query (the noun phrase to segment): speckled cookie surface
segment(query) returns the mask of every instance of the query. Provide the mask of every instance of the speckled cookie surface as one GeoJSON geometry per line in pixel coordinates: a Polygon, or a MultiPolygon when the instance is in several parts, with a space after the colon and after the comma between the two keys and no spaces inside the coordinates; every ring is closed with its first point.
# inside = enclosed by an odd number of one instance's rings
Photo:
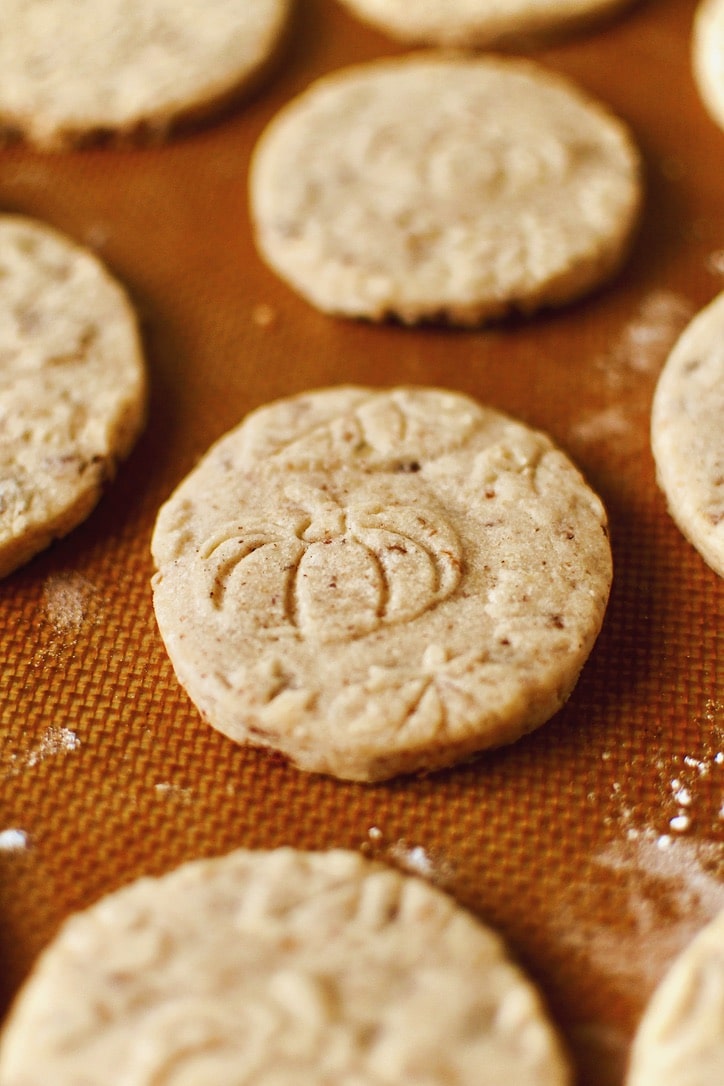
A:
{"type": "Polygon", "coordinates": [[[250,177],[250,205],[258,249],[269,265],[310,302],[322,310],[346,316],[382,319],[390,315],[409,323],[442,319],[455,324],[476,325],[513,311],[528,312],[569,301],[605,281],[621,263],[638,216],[641,194],[638,151],[624,125],[566,81],[540,66],[518,59],[423,53],[355,66],[324,77],[281,111],[262,134],[254,153],[250,177]]]}
{"type": "Polygon", "coordinates": [[[571,28],[587,25],[630,4],[633,0],[417,0],[413,3],[408,0],[341,0],[354,14],[385,32],[402,40],[421,43],[475,47],[553,34],[571,28]]]}
{"type": "Polygon", "coordinates": [[[16,132],[43,150],[60,150],[103,134],[118,136],[162,135],[181,118],[206,113],[253,80],[272,55],[286,25],[291,0],[42,0],[4,0],[0,41],[0,130],[16,132]]]}
{"type": "Polygon", "coordinates": [[[506,1080],[521,1086],[567,1086],[570,1080],[563,1049],[532,986],[510,959],[499,938],[439,891],[420,880],[369,862],[352,852],[304,853],[282,848],[275,852],[236,852],[221,858],[190,863],[163,878],[138,881],[69,920],[40,960],[8,1023],[0,1049],[1,1086],[73,1086],[102,1083],[106,1086],[217,1086],[224,1084],[351,1086],[494,1086],[506,1080]]]}
{"type": "Polygon", "coordinates": [[[695,12],[692,30],[692,60],[693,72],[697,88],[701,98],[711,116],[720,127],[724,128],[724,3],[720,0],[701,0],[695,12]]]}
{"type": "Polygon", "coordinates": [[[666,496],[670,513],[683,533],[717,573],[724,577],[724,437],[722,433],[722,419],[724,415],[724,293],[701,311],[688,326],[674,347],[659,377],[652,406],[651,439],[659,483],[666,496]]]}
{"type": "Polygon", "coordinates": [[[487,747],[509,742],[546,721],[565,702],[600,629],[612,576],[604,508],[569,461],[546,437],[457,393],[424,388],[385,390],[340,386],[278,401],[253,413],[214,446],[160,510],[151,544],[155,560],[154,601],[159,627],[179,679],[210,724],[234,739],[276,749],[302,768],[368,781],[447,765],[487,747]]]}
{"type": "Polygon", "coordinates": [[[626,1086],[658,1086],[665,1082],[669,1086],[711,1086],[724,1080],[724,933],[724,912],[704,928],[674,962],[655,992],[645,1012],[634,1040],[626,1086]]]}
{"type": "Polygon", "coordinates": [[[135,314],[124,291],[94,255],[46,225],[21,217],[0,215],[0,576],[6,575],[82,521],[94,507],[119,460],[129,452],[143,424],[146,407],[146,374],[135,314]]]}

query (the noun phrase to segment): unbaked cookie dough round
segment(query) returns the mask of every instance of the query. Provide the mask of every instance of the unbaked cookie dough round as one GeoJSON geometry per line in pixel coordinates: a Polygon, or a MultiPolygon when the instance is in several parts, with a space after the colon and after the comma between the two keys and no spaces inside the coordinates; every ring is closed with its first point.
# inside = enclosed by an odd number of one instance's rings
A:
{"type": "Polygon", "coordinates": [[[721,913],[703,929],[676,959],[657,989],[644,1013],[633,1043],[625,1086],[711,1086],[724,1080],[724,913],[721,913]]]}
{"type": "Polygon", "coordinates": [[[701,99],[712,118],[720,127],[724,128],[724,2],[720,0],[700,0],[695,13],[692,32],[692,61],[694,77],[701,99]]]}
{"type": "Polygon", "coordinates": [[[268,852],[237,851],[221,858],[191,862],[161,878],[139,880],[70,919],[43,955],[14,1005],[0,1045],[1,1086],[221,1086],[297,1086],[301,1083],[335,1086],[445,1086],[453,1081],[460,1086],[568,1086],[571,1080],[561,1043],[533,986],[511,960],[499,937],[431,885],[343,850],[308,854],[286,848],[268,852]]]}
{"type": "Polygon", "coordinates": [[[341,0],[356,16],[396,38],[409,42],[470,47],[492,46],[509,41],[527,43],[560,32],[587,26],[631,4],[634,0],[413,0],[341,0]]]}
{"type": "Polygon", "coordinates": [[[291,0],[35,0],[3,0],[0,46],[0,130],[18,134],[42,150],[57,151],[102,136],[160,138],[182,118],[204,115],[228,100],[258,76],[273,55],[287,22],[291,0]]]}
{"type": "Polygon", "coordinates": [[[18,216],[2,215],[0,223],[0,576],[5,576],[85,519],[95,506],[119,461],[129,453],[145,421],[147,390],[146,371],[136,317],[125,292],[95,256],[46,224],[18,216]]]}
{"type": "Polygon", "coordinates": [[[625,256],[639,212],[642,186],[638,151],[625,125],[562,77],[522,59],[424,53],[366,63],[334,73],[316,82],[275,117],[259,139],[250,168],[250,204],[258,250],[270,266],[313,305],[331,313],[379,320],[391,315],[409,323],[440,319],[463,325],[478,325],[513,311],[529,313],[541,307],[561,305],[593,289],[613,274],[625,256]]]}
{"type": "Polygon", "coordinates": [[[155,561],[154,602],[158,625],[178,678],[209,723],[232,739],[276,749],[301,768],[359,781],[446,766],[488,747],[510,742],[548,720],[569,696],[601,626],[612,579],[605,510],[570,461],[547,437],[458,393],[420,387],[383,390],[345,386],[302,394],[259,408],[212,448],[160,510],[151,544],[155,561]]]}
{"type": "Polygon", "coordinates": [[[651,440],[658,481],[665,495],[671,515],[682,532],[717,573],[724,577],[724,435],[721,428],[724,415],[724,292],[703,309],[684,330],[669,356],[659,377],[652,405],[651,440]]]}

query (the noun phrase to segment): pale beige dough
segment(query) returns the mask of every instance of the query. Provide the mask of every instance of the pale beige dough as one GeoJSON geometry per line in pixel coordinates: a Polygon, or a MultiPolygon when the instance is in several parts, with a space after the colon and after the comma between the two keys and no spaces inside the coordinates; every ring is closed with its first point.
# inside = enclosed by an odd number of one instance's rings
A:
{"type": "Polygon", "coordinates": [[[160,879],[142,879],[70,919],[37,964],[10,1017],[0,1048],[0,1086],[287,1086],[500,1086],[569,1086],[567,1059],[540,999],[496,935],[431,885],[346,852],[310,853],[281,849],[270,852],[238,851],[221,858],[191,862],[160,879]]]}
{"type": "Polygon", "coordinates": [[[273,55],[287,22],[291,0],[3,0],[0,46],[0,129],[17,133],[43,150],[59,151],[101,135],[162,137],[180,118],[203,114],[218,106],[254,79],[273,55]]]}
{"type": "Polygon", "coordinates": [[[631,5],[634,0],[411,0],[341,0],[355,15],[379,29],[404,41],[430,44],[475,47],[496,45],[509,41],[528,44],[533,40],[573,28],[586,27],[598,20],[631,5]]]}
{"type": "Polygon", "coordinates": [[[20,216],[0,216],[0,576],[6,575],[86,518],[97,502],[118,464],[129,452],[145,421],[147,392],[145,363],[135,314],[125,292],[95,256],[47,225],[20,216]]]}
{"type": "Polygon", "coordinates": [[[675,345],[659,377],[652,405],[651,438],[659,483],[666,496],[670,513],[682,532],[718,574],[724,577],[724,435],[722,429],[724,414],[724,293],[701,311],[687,327],[675,345]]]}
{"type": "Polygon", "coordinates": [[[724,129],[724,2],[720,0],[701,0],[695,12],[692,34],[692,62],[694,77],[701,98],[713,120],[724,129]]]}
{"type": "Polygon", "coordinates": [[[642,196],[639,154],[626,127],[569,82],[542,67],[520,59],[422,53],[357,65],[322,78],[280,111],[260,137],[250,168],[250,207],[259,251],[271,267],[317,308],[346,316],[379,319],[392,315],[408,323],[441,318],[455,324],[477,325],[513,310],[528,313],[544,306],[560,305],[593,289],[612,275],[627,252],[642,196]]]}
{"type": "Polygon", "coordinates": [[[601,626],[610,586],[611,560],[604,508],[566,457],[546,437],[458,393],[417,387],[386,390],[339,386],[282,400],[257,410],[214,446],[160,510],[151,544],[155,560],[154,601],[158,624],[178,677],[209,723],[233,739],[277,749],[302,768],[369,781],[450,764],[484,748],[508,742],[546,721],[568,697],[601,626]]]}
{"type": "Polygon", "coordinates": [[[626,1086],[717,1086],[724,1081],[724,912],[702,930],[674,962],[657,989],[645,1011],[633,1043],[626,1086]]]}

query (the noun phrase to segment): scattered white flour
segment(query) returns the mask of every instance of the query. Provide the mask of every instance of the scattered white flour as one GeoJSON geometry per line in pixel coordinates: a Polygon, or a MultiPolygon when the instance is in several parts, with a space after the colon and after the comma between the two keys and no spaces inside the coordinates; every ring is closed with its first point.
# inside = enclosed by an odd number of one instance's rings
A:
{"type": "Polygon", "coordinates": [[[5,852],[15,852],[24,851],[28,845],[28,836],[25,831],[13,828],[8,828],[0,832],[0,851],[5,852]]]}
{"type": "Polygon", "coordinates": [[[676,954],[684,948],[700,928],[724,908],[724,846],[687,837],[662,835],[652,830],[641,831],[611,844],[593,859],[592,884],[598,867],[608,895],[607,910],[616,921],[608,925],[596,914],[589,894],[580,885],[572,886],[569,898],[556,916],[556,937],[566,949],[585,959],[588,968],[603,976],[611,987],[625,994],[642,986],[650,993],[676,954]]]}
{"type": "Polygon", "coordinates": [[[654,373],[659,371],[678,337],[694,315],[695,306],[680,294],[666,290],[655,290],[646,296],[609,353],[596,363],[610,374],[614,383],[627,373],[654,373]]]}
{"type": "Polygon", "coordinates": [[[252,320],[255,325],[260,328],[268,328],[274,325],[277,319],[277,314],[275,309],[267,303],[259,303],[252,308],[252,320]]]}
{"type": "Polygon", "coordinates": [[[43,603],[47,620],[58,633],[77,633],[88,619],[95,619],[97,615],[98,594],[96,588],[82,575],[72,572],[50,575],[43,584],[43,603]]]}
{"type": "Polygon", "coordinates": [[[191,788],[185,787],[168,782],[159,782],[154,785],[154,790],[157,795],[185,804],[190,802],[194,799],[194,794],[191,788]]]}
{"type": "Polygon", "coordinates": [[[47,758],[64,754],[77,750],[81,744],[79,739],[75,732],[67,728],[51,726],[45,732],[38,743],[21,752],[14,752],[9,755],[10,769],[11,776],[25,768],[31,768],[38,765],[47,758]]]}
{"type": "Polygon", "coordinates": [[[630,452],[649,445],[648,423],[651,389],[650,380],[641,380],[659,373],[675,342],[694,314],[695,308],[685,297],[671,291],[657,290],[647,295],[608,350],[594,361],[595,368],[602,373],[605,387],[616,394],[615,403],[601,405],[576,419],[571,431],[571,442],[586,445],[610,444],[617,451],[630,452]]]}

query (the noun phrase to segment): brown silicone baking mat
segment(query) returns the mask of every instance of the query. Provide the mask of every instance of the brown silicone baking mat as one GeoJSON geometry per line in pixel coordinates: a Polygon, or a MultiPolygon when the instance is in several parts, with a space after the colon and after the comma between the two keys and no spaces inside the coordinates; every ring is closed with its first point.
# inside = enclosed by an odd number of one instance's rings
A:
{"type": "Polygon", "coordinates": [[[273,74],[252,99],[164,146],[42,155],[16,146],[0,151],[0,208],[41,217],[96,249],[131,292],[142,319],[152,390],[148,430],[87,523],[0,584],[0,992],[3,1009],[63,917],[140,874],[165,872],[182,861],[245,846],[349,847],[368,851],[431,877],[504,933],[515,955],[539,983],[575,1057],[583,1086],[620,1086],[629,1041],[649,993],[674,953],[724,901],[724,688],[721,623],[724,585],[675,529],[656,486],[648,437],[649,407],[657,374],[673,341],[692,314],[724,287],[724,137],[700,104],[689,66],[693,0],[642,0],[614,19],[537,52],[538,60],[571,76],[630,122],[645,156],[647,195],[642,226],[626,268],[607,289],[564,310],[475,332],[378,326],[335,319],[312,310],[262,265],[254,250],[246,207],[246,175],[251,148],[269,117],[314,77],[352,61],[405,51],[403,46],[358,23],[333,0],[300,0],[293,33],[273,74]],[[548,431],[573,457],[605,500],[611,520],[616,579],[603,631],[570,702],[549,724],[515,745],[438,775],[365,787],[302,774],[269,754],[236,746],[207,727],[177,684],[154,624],[149,541],[157,508],[210,444],[255,406],[279,396],[336,382],[437,384],[457,388],[548,431]]]}

